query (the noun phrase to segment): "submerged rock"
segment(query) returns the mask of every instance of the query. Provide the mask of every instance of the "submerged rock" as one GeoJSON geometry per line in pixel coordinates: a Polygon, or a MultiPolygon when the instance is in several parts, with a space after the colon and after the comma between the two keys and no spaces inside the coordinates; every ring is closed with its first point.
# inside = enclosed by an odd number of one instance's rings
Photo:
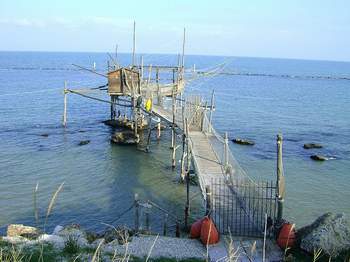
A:
{"type": "Polygon", "coordinates": [[[245,145],[249,145],[253,146],[255,143],[253,141],[237,138],[233,139],[232,138],[232,142],[237,143],[235,144],[245,145]]]}
{"type": "Polygon", "coordinates": [[[137,144],[139,141],[139,137],[135,135],[133,131],[131,131],[125,130],[127,131],[117,132],[111,137],[111,142],[118,144],[122,144],[127,145],[137,144]]]}
{"type": "Polygon", "coordinates": [[[324,147],[320,144],[314,143],[307,143],[303,145],[303,148],[306,149],[322,148],[324,147]]]}
{"type": "Polygon", "coordinates": [[[323,215],[317,219],[310,225],[302,228],[297,231],[297,236],[300,244],[300,248],[312,254],[316,250],[321,249],[330,256],[335,257],[342,252],[350,249],[350,226],[349,221],[344,214],[334,214],[329,212],[323,215]]]}
{"type": "Polygon", "coordinates": [[[28,239],[33,239],[37,238],[40,234],[40,230],[37,228],[29,226],[25,226],[22,224],[10,224],[7,229],[7,236],[10,237],[24,237],[28,239]]]}
{"type": "Polygon", "coordinates": [[[80,146],[85,145],[90,143],[90,140],[83,140],[81,141],[80,141],[78,145],[80,146]]]}
{"type": "Polygon", "coordinates": [[[320,155],[311,155],[310,158],[316,161],[324,161],[328,160],[328,158],[324,156],[320,155]]]}

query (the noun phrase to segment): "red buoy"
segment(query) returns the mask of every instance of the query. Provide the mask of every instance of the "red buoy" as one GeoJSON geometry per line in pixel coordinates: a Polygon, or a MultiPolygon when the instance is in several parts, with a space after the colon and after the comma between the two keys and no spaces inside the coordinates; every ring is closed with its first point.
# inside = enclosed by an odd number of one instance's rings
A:
{"type": "Polygon", "coordinates": [[[190,238],[199,238],[201,233],[201,229],[203,220],[203,218],[199,220],[198,220],[194,223],[191,225],[190,236],[190,238]]]}
{"type": "Polygon", "coordinates": [[[295,242],[295,231],[294,224],[286,223],[282,225],[282,226],[278,236],[277,241],[278,246],[282,249],[292,248],[295,242]]]}
{"type": "Polygon", "coordinates": [[[201,240],[204,245],[209,245],[218,243],[219,239],[219,234],[215,226],[215,225],[211,219],[207,217],[206,216],[203,220],[201,228],[201,232],[200,236],[201,240]]]}

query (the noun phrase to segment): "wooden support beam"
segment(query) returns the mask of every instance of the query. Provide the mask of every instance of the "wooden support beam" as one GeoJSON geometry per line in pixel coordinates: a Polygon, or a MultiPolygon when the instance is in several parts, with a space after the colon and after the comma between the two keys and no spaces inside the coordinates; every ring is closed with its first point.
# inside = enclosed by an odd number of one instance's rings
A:
{"type": "Polygon", "coordinates": [[[139,221],[140,223],[139,219],[140,217],[139,208],[139,198],[137,193],[135,193],[134,197],[135,213],[135,227],[134,229],[136,233],[139,231],[139,224],[140,226],[139,221]]]}
{"type": "Polygon", "coordinates": [[[161,134],[161,121],[159,117],[158,116],[157,130],[157,139],[160,140],[161,134]]]}
{"type": "Polygon", "coordinates": [[[63,126],[66,127],[67,123],[67,92],[68,94],[67,87],[67,83],[65,80],[64,85],[64,104],[63,119],[63,126]]]}

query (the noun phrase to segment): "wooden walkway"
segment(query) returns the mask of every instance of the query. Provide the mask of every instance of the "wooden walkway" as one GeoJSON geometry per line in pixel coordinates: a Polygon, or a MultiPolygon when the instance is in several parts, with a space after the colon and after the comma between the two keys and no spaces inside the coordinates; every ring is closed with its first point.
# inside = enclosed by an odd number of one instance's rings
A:
{"type": "MultiPolygon", "coordinates": [[[[203,129],[208,131],[201,131],[196,124],[188,129],[188,142],[191,158],[199,183],[202,194],[204,200],[207,200],[206,190],[207,186],[211,190],[210,204],[213,218],[220,233],[227,234],[231,233],[242,236],[262,236],[265,223],[264,220],[265,213],[268,213],[268,209],[272,210],[267,199],[268,191],[263,191],[262,187],[255,187],[256,185],[240,168],[236,161],[230,158],[229,155],[233,158],[226,141],[216,133],[213,127],[203,129]]],[[[170,123],[174,120],[172,110],[155,105],[152,110],[155,115],[170,123]]],[[[183,130],[182,112],[180,110],[175,113],[175,125],[179,128],[183,130]]],[[[184,117],[191,117],[191,112],[189,115],[184,117]]],[[[271,198],[274,196],[271,190],[271,198]]]]}
{"type": "MultiPolygon", "coordinates": [[[[191,147],[191,153],[194,166],[196,173],[199,179],[200,186],[205,199],[205,190],[206,186],[211,186],[213,179],[224,178],[224,171],[219,159],[218,158],[210,143],[208,136],[213,136],[201,131],[193,131],[189,130],[189,138],[191,147]]],[[[152,109],[153,113],[157,116],[170,123],[172,123],[172,111],[168,110],[156,105],[154,105],[152,109]]],[[[183,130],[182,118],[181,114],[177,112],[175,120],[176,124],[179,128],[183,130]]]]}

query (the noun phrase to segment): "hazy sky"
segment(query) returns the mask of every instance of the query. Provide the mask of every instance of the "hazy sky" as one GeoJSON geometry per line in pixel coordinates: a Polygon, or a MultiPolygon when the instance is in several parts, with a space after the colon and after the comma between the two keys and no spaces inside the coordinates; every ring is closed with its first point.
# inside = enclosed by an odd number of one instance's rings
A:
{"type": "Polygon", "coordinates": [[[92,1],[84,0],[0,0],[0,50],[79,51],[113,51],[117,42],[120,52],[130,52],[132,45],[132,34],[133,20],[137,21],[137,53],[178,53],[181,49],[183,27],[186,27],[187,35],[186,53],[192,54],[273,57],[336,60],[350,61],[350,0],[242,0],[195,0],[146,0],[140,1],[96,0],[92,1]]]}

